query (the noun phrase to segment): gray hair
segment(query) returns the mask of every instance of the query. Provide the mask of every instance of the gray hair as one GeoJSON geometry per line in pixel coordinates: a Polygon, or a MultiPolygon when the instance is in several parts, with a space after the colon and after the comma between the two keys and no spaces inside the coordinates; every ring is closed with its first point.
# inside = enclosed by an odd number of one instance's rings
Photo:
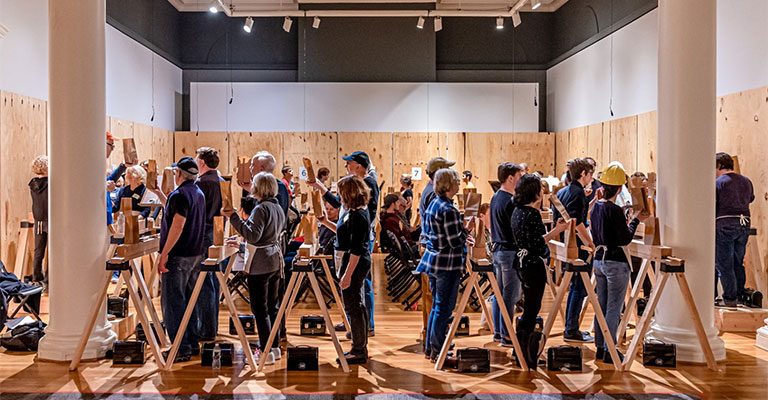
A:
{"type": "Polygon", "coordinates": [[[272,154],[267,151],[259,151],[253,156],[253,160],[257,161],[264,164],[264,171],[267,172],[273,173],[276,165],[276,159],[272,154]]]}
{"type": "Polygon", "coordinates": [[[254,177],[251,190],[254,197],[260,199],[264,199],[274,197],[277,195],[278,187],[277,180],[271,173],[265,172],[260,172],[254,177]]]}
{"type": "Polygon", "coordinates": [[[460,178],[458,174],[454,169],[444,168],[437,171],[434,176],[434,191],[439,195],[443,195],[450,191],[453,184],[460,184],[460,178]]]}
{"type": "Polygon", "coordinates": [[[185,181],[193,181],[197,179],[197,174],[193,174],[177,168],[177,172],[178,171],[181,178],[185,181]]]}
{"type": "Polygon", "coordinates": [[[134,166],[128,167],[125,172],[126,176],[131,176],[136,179],[141,183],[145,183],[147,177],[147,173],[142,166],[135,165],[134,166]]]}

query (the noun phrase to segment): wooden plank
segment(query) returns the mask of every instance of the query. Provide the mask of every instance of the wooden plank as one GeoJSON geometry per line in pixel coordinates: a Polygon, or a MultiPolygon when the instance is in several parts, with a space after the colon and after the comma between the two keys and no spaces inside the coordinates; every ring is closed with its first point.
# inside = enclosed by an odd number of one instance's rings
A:
{"type": "Polygon", "coordinates": [[[229,155],[228,136],[227,132],[186,132],[176,132],[174,136],[174,155],[173,159],[177,160],[184,156],[194,157],[198,148],[206,146],[214,148],[219,151],[220,162],[219,169],[222,173],[229,174],[229,155]]]}
{"type": "Polygon", "coordinates": [[[502,143],[503,149],[502,157],[517,160],[514,162],[523,162],[528,164],[530,172],[540,171],[544,173],[544,177],[555,173],[555,134],[547,132],[517,133],[516,132],[504,134],[502,143]]]}
{"type": "Polygon", "coordinates": [[[298,169],[302,162],[303,157],[309,157],[313,162],[313,166],[316,173],[320,168],[325,167],[330,170],[331,181],[336,181],[340,176],[338,165],[338,135],[334,132],[292,132],[283,134],[283,162],[287,165],[291,165],[294,169],[294,173],[298,176],[298,169]]]}
{"type": "Polygon", "coordinates": [[[392,184],[392,133],[388,132],[346,132],[342,133],[338,133],[338,162],[339,174],[345,174],[344,163],[342,157],[355,151],[365,151],[368,155],[376,169],[378,178],[378,185],[386,181],[387,186],[392,184]]]}
{"type": "MultiPolygon", "coordinates": [[[[657,113],[654,111],[638,115],[637,130],[637,170],[647,173],[657,171],[656,162],[657,164],[657,134],[658,130],[657,121],[657,113]]],[[[628,171],[629,175],[633,172],[628,171]]]]}
{"type": "Polygon", "coordinates": [[[637,116],[632,116],[626,118],[618,119],[610,121],[610,159],[606,162],[619,161],[623,164],[626,171],[636,171],[637,165],[637,116]]]}
{"type": "Polygon", "coordinates": [[[123,146],[122,139],[133,138],[134,136],[134,123],[130,121],[120,119],[112,117],[110,120],[110,125],[109,129],[115,140],[115,147],[112,153],[109,161],[114,167],[124,162],[123,146]]]}
{"type": "Polygon", "coordinates": [[[748,332],[753,334],[758,329],[765,326],[765,319],[768,318],[768,309],[756,309],[741,307],[736,308],[715,308],[715,326],[721,334],[724,332],[748,332]]]}
{"type": "Polygon", "coordinates": [[[2,242],[1,258],[7,266],[12,266],[15,262],[21,220],[26,219],[31,208],[31,200],[28,183],[32,176],[31,165],[35,157],[46,153],[47,127],[47,103],[44,101],[8,92],[0,92],[0,147],[3,151],[2,160],[2,180],[0,186],[0,238],[2,242]]]}

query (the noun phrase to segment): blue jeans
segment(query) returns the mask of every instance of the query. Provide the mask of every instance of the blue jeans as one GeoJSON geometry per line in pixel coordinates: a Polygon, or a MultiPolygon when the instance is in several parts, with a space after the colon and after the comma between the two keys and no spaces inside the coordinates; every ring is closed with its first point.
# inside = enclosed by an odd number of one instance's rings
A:
{"type": "MultiPolygon", "coordinates": [[[[579,273],[574,273],[569,288],[569,293],[566,308],[566,313],[565,334],[580,334],[580,326],[579,321],[585,298],[587,297],[586,289],[579,273]]],[[[564,270],[566,266],[564,262],[563,266],[564,270]]]]}
{"type": "MultiPolygon", "coordinates": [[[[185,311],[191,296],[199,271],[199,266],[204,256],[180,257],[170,256],[166,266],[168,272],[162,275],[162,297],[161,301],[163,312],[163,317],[170,340],[174,341],[178,332],[185,311]]],[[[192,313],[178,352],[179,356],[190,355],[193,347],[197,347],[199,339],[199,310],[196,306],[192,313]]]]}
{"type": "MultiPolygon", "coordinates": [[[[520,278],[515,263],[517,262],[516,251],[498,250],[493,253],[493,259],[494,269],[504,303],[510,316],[514,319],[515,304],[520,300],[521,286],[520,278]]],[[[498,335],[509,340],[510,335],[505,324],[496,299],[493,303],[492,311],[494,322],[494,335],[498,335]]]]}
{"type": "Polygon", "coordinates": [[[445,341],[448,321],[451,316],[456,303],[462,274],[461,270],[453,271],[434,271],[430,273],[429,281],[432,292],[433,302],[431,311],[428,319],[426,344],[425,348],[430,349],[433,355],[439,353],[445,341]]]}
{"type": "Polygon", "coordinates": [[[214,272],[206,272],[207,275],[202,287],[196,307],[200,317],[200,338],[204,340],[215,339],[218,333],[219,313],[220,303],[219,301],[221,294],[220,284],[214,272]]]}
{"type": "MultiPolygon", "coordinates": [[[[605,317],[611,336],[615,341],[618,328],[620,321],[626,293],[630,278],[631,270],[629,266],[626,262],[606,261],[595,260],[593,264],[596,284],[596,290],[599,304],[605,317]]],[[[607,349],[604,343],[603,333],[595,318],[595,344],[597,349],[602,348],[607,349]]]]}
{"type": "Polygon", "coordinates": [[[749,235],[749,226],[741,226],[735,218],[733,221],[725,220],[718,221],[716,227],[716,270],[723,288],[723,299],[729,301],[736,301],[743,292],[745,287],[746,277],[743,262],[749,235]]]}

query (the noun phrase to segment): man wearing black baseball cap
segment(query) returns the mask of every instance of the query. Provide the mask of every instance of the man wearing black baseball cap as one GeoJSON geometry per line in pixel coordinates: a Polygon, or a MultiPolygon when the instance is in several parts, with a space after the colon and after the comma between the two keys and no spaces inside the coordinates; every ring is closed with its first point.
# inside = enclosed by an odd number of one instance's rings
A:
{"type": "MultiPolygon", "coordinates": [[[[174,177],[177,188],[168,196],[161,229],[160,244],[161,251],[158,266],[159,273],[163,274],[162,285],[162,305],[164,321],[171,341],[174,341],[177,334],[194,286],[205,251],[203,244],[206,216],[205,196],[195,183],[199,170],[196,161],[190,157],[182,157],[178,162],[173,164],[174,177]]],[[[198,341],[199,317],[196,307],[192,314],[175,361],[187,361],[193,355],[199,353],[198,341]]]]}

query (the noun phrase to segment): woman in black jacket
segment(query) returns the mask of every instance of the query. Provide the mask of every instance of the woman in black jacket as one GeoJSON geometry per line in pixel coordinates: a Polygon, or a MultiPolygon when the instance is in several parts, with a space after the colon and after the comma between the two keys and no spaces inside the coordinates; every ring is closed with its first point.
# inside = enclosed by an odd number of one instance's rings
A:
{"type": "Polygon", "coordinates": [[[29,182],[30,192],[32,199],[32,208],[34,220],[35,245],[33,274],[31,278],[33,283],[45,286],[47,285],[47,274],[43,272],[43,262],[45,255],[47,243],[48,203],[48,156],[42,155],[35,158],[32,165],[32,172],[37,176],[29,182]]]}
{"type": "Polygon", "coordinates": [[[349,317],[351,327],[352,349],[344,355],[349,364],[361,364],[366,363],[368,358],[367,347],[369,324],[369,318],[362,295],[362,288],[366,277],[371,269],[371,257],[369,246],[371,227],[369,212],[366,208],[370,196],[368,187],[362,179],[356,176],[348,176],[338,181],[338,191],[346,213],[340,216],[336,226],[336,250],[343,253],[339,270],[341,275],[340,282],[345,310],[349,317]]]}
{"type": "Polygon", "coordinates": [[[256,200],[256,204],[247,220],[242,220],[234,210],[222,210],[223,214],[229,218],[231,225],[248,243],[253,251],[249,256],[250,264],[245,266],[249,290],[251,309],[255,317],[261,351],[260,357],[267,357],[266,364],[273,364],[275,360],[281,358],[279,343],[275,342],[272,349],[265,349],[272,327],[276,322],[279,304],[279,291],[284,263],[281,244],[281,235],[284,229],[286,216],[277,200],[278,184],[276,179],[271,173],[260,172],[253,178],[252,195],[256,200]]]}
{"type": "Polygon", "coordinates": [[[151,210],[149,207],[144,207],[139,205],[146,191],[145,181],[148,173],[140,166],[132,166],[127,168],[125,175],[126,183],[118,192],[117,197],[113,206],[113,212],[116,213],[120,211],[121,205],[121,200],[124,198],[130,198],[132,203],[132,211],[137,212],[145,219],[148,217],[151,210]]]}

